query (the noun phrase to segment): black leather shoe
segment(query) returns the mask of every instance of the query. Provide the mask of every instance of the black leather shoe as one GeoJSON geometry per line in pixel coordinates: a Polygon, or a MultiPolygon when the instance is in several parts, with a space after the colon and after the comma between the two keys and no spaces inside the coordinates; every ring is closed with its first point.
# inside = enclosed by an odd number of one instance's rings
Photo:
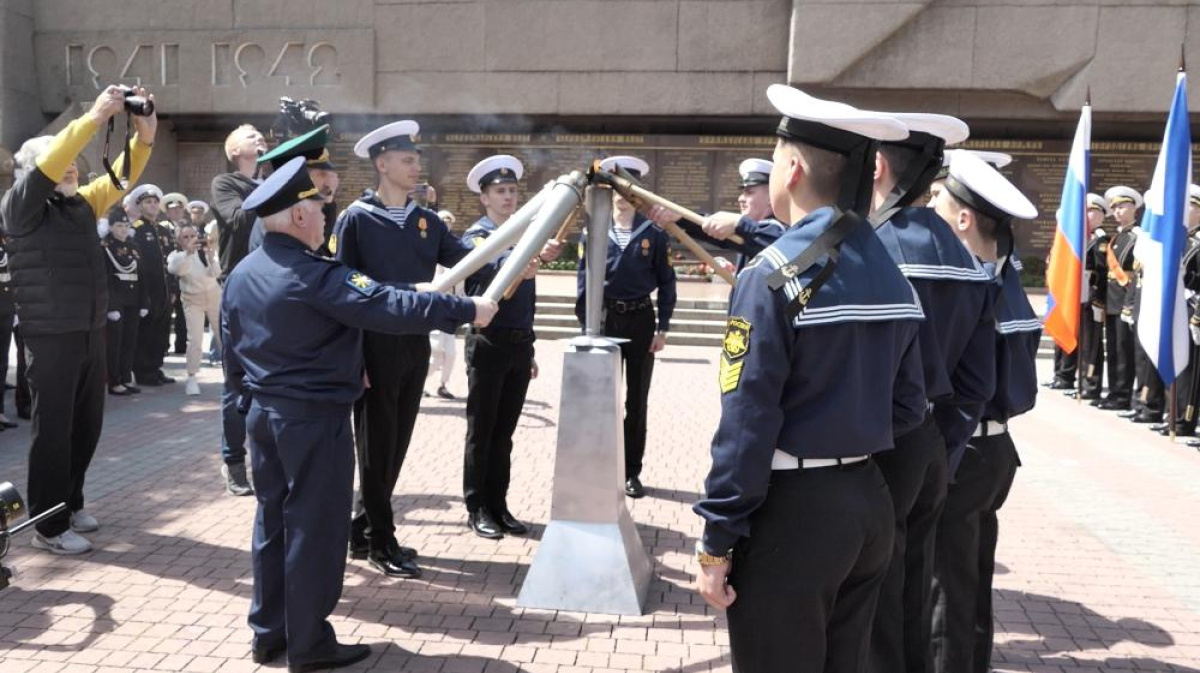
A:
{"type": "Polygon", "coordinates": [[[483,508],[469,514],[467,525],[476,535],[488,539],[497,540],[503,538],[503,532],[500,526],[488,511],[483,508]]]}
{"type": "Polygon", "coordinates": [[[1131,418],[1132,422],[1140,424],[1162,423],[1162,415],[1144,411],[1140,411],[1131,418]]]}
{"type": "Polygon", "coordinates": [[[1055,380],[1046,385],[1047,388],[1053,390],[1065,390],[1074,389],[1075,387],[1074,383],[1059,380],[1055,380]]]}
{"type": "Polygon", "coordinates": [[[364,644],[345,644],[337,643],[333,653],[321,659],[309,662],[289,664],[288,669],[289,673],[307,673],[313,671],[345,667],[363,661],[371,655],[371,646],[364,644]]]}
{"type": "Polygon", "coordinates": [[[1099,396],[1095,396],[1089,403],[1091,407],[1102,408],[1107,402],[1107,400],[1099,396]]]}
{"type": "Polygon", "coordinates": [[[167,376],[159,371],[158,376],[159,384],[172,384],[176,382],[175,378],[167,376]]]}
{"type": "Polygon", "coordinates": [[[1107,399],[1096,406],[1103,410],[1108,410],[1127,411],[1131,409],[1131,402],[1123,402],[1107,399]]]}
{"type": "Polygon", "coordinates": [[[367,558],[369,563],[389,577],[411,579],[420,578],[421,570],[413,560],[393,551],[385,549],[386,550],[374,550],[370,551],[367,558]]]}
{"type": "Polygon", "coordinates": [[[136,384],[143,387],[158,387],[164,384],[159,380],[158,375],[148,374],[144,376],[136,376],[136,384]]]}
{"type": "Polygon", "coordinates": [[[1195,448],[1200,449],[1200,439],[1193,439],[1186,442],[1186,446],[1191,448],[1195,448]]]}
{"type": "Polygon", "coordinates": [[[139,394],[143,391],[139,388],[130,384],[124,384],[126,389],[129,394],[135,394],[133,395],[139,394]]]}
{"type": "Polygon", "coordinates": [[[256,664],[267,664],[271,663],[286,653],[286,643],[281,643],[271,646],[261,645],[255,642],[252,646],[252,661],[256,664]]]}
{"type": "Polygon", "coordinates": [[[514,517],[507,509],[503,509],[499,515],[494,517],[500,528],[505,533],[518,536],[526,535],[529,531],[528,526],[514,517]]]}
{"type": "Polygon", "coordinates": [[[1100,399],[1100,395],[1098,392],[1094,392],[1084,391],[1080,399],[1085,400],[1092,401],[1100,399]]]}
{"type": "Polygon", "coordinates": [[[1117,414],[1118,417],[1126,419],[1131,419],[1140,412],[1130,409],[1130,410],[1122,411],[1117,414]]]}
{"type": "Polygon", "coordinates": [[[625,493],[628,497],[636,499],[641,498],[645,496],[645,491],[643,486],[638,477],[631,477],[627,479],[625,486],[625,493]]]}
{"type": "Polygon", "coordinates": [[[1157,423],[1159,424],[1152,425],[1149,429],[1154,432],[1164,435],[1170,434],[1170,428],[1169,424],[1163,423],[1157,423]]]}

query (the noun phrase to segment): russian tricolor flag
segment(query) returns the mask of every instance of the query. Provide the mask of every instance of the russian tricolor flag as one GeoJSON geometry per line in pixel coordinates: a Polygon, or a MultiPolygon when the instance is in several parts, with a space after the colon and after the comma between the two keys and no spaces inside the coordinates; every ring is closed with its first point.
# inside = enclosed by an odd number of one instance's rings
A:
{"type": "Polygon", "coordinates": [[[1084,270],[1083,258],[1086,242],[1086,216],[1090,159],[1091,105],[1086,102],[1082,109],[1068,164],[1060,206],[1056,213],[1057,226],[1047,271],[1047,311],[1044,322],[1044,329],[1067,354],[1076,350],[1079,330],[1084,270]]]}
{"type": "Polygon", "coordinates": [[[1189,186],[1192,174],[1191,138],[1187,103],[1186,74],[1181,71],[1177,78],[1177,84],[1167,123],[1163,144],[1156,166],[1150,190],[1146,194],[1145,209],[1134,253],[1142,265],[1143,274],[1137,330],[1140,342],[1156,368],[1164,384],[1170,386],[1187,364],[1189,346],[1187,313],[1181,273],[1181,261],[1187,236],[1185,223],[1189,186]]]}

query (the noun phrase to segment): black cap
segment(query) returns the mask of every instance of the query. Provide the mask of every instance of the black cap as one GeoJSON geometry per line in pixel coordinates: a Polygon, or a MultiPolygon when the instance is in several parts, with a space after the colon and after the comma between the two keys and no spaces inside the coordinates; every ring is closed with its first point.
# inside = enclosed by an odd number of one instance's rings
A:
{"type": "Polygon", "coordinates": [[[276,171],[247,197],[243,203],[243,209],[252,212],[261,219],[286,210],[304,200],[323,200],[322,196],[309,177],[304,157],[294,157],[276,171]]]}

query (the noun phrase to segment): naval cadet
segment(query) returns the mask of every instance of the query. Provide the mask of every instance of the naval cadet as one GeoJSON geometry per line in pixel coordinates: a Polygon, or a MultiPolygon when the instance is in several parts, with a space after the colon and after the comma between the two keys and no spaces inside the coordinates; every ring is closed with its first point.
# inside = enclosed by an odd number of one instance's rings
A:
{"type": "Polygon", "coordinates": [[[142,317],[138,332],[138,342],[133,364],[134,374],[138,385],[159,386],[176,382],[174,378],[166,376],[162,370],[171,328],[172,292],[173,283],[166,269],[166,257],[175,248],[173,233],[161,222],[160,211],[162,191],[154,184],[144,184],[131,191],[132,201],[137,205],[140,215],[133,223],[135,241],[139,250],[140,260],[139,282],[144,283],[148,298],[148,314],[142,317]]]}
{"type": "MultiPolygon", "coordinates": [[[[364,334],[365,373],[370,384],[355,408],[360,491],[354,514],[349,552],[356,558],[366,557],[371,564],[390,577],[419,577],[415,548],[401,546],[396,539],[392,497],[416,424],[431,352],[428,334],[397,335],[368,330],[364,334]]],[[[370,160],[378,176],[377,189],[367,191],[340,215],[327,245],[341,261],[383,282],[414,283],[431,281],[439,264],[451,268],[472,249],[451,232],[434,211],[419,205],[412,197],[421,173],[420,150],[414,138],[420,130],[417,122],[406,120],[388,124],[365,135],[354,147],[355,156],[370,160]]]]}
{"type": "Polygon", "coordinates": [[[706,520],[697,549],[699,592],[713,608],[727,609],[733,667],[745,673],[793,671],[804,673],[865,670],[877,597],[891,554],[894,529],[891,497],[872,455],[892,449],[894,437],[919,427],[927,414],[917,333],[923,315],[918,297],[860,212],[869,210],[877,140],[901,140],[909,133],[903,123],[889,116],[814,98],[785,85],[772,85],[767,97],[782,114],[769,184],[774,214],[792,225],[776,243],[762,252],[737,278],[720,362],[721,418],[712,445],[712,467],[695,511],[706,520]]]}
{"type": "MultiPolygon", "coordinates": [[[[646,446],[648,399],[656,354],[664,348],[677,298],[675,272],[669,261],[670,238],[659,226],[636,211],[631,203],[614,190],[613,195],[612,224],[608,232],[603,304],[604,310],[603,335],[627,340],[620,344],[626,386],[624,426],[625,474],[625,493],[633,499],[646,495],[640,479],[646,446]],[[650,295],[657,291],[657,315],[650,295]]],[[[620,167],[639,180],[649,173],[649,165],[642,159],[630,156],[613,156],[603,160],[599,166],[602,171],[613,171],[620,167]]],[[[588,242],[585,236],[581,239],[577,280],[578,296],[575,313],[582,325],[586,294],[586,255],[584,250],[588,242]]]]}
{"type": "MultiPolygon", "coordinates": [[[[339,180],[336,166],[332,163],[328,145],[330,133],[330,126],[325,124],[297,137],[282,143],[256,160],[260,167],[268,163],[274,171],[298,155],[305,158],[310,177],[319,190],[323,198],[322,212],[325,219],[325,241],[322,245],[322,252],[328,252],[327,244],[338,214],[335,198],[339,180]]],[[[261,246],[264,233],[261,221],[256,221],[253,226],[248,243],[248,248],[251,252],[261,246]]]]}
{"type": "Polygon", "coordinates": [[[1134,356],[1136,384],[1135,393],[1131,401],[1132,407],[1130,411],[1119,412],[1118,415],[1138,424],[1158,424],[1162,422],[1166,401],[1166,390],[1158,371],[1137,335],[1137,324],[1141,317],[1144,268],[1139,260],[1135,260],[1130,282],[1131,288],[1126,295],[1125,305],[1122,310],[1121,320],[1131,326],[1135,339],[1134,356]]]}
{"type": "Polygon", "coordinates": [[[1117,186],[1109,189],[1104,194],[1117,226],[1108,243],[1105,259],[1108,283],[1105,294],[1105,340],[1109,391],[1106,397],[1092,401],[1091,405],[1108,410],[1131,411],[1135,372],[1135,347],[1136,335],[1132,325],[1121,319],[1127,295],[1133,289],[1134,251],[1138,232],[1136,214],[1143,204],[1143,196],[1128,186],[1117,186]]]}
{"type": "MultiPolygon", "coordinates": [[[[892,114],[909,128],[906,140],[882,142],[876,163],[872,221],[876,224],[877,235],[900,270],[916,290],[925,316],[918,334],[926,399],[933,405],[973,408],[976,415],[995,391],[994,340],[994,286],[989,275],[936,211],[916,204],[942,167],[945,146],[966,140],[970,131],[963,121],[943,114],[892,114]]],[[[890,565],[880,593],[872,634],[870,671],[920,673],[932,671],[930,636],[932,612],[931,591],[936,530],[948,483],[947,456],[965,446],[968,436],[945,435],[929,412],[919,428],[894,437],[894,450],[882,453],[875,459],[889,486],[895,514],[895,535],[890,565]]]]}
{"type": "Polygon", "coordinates": [[[127,219],[114,219],[110,224],[110,232],[102,241],[107,263],[109,298],[107,310],[106,340],[108,383],[108,393],[117,396],[136,394],[142,392],[134,384],[132,370],[140,319],[149,313],[149,299],[145,284],[140,281],[139,274],[140,253],[136,244],[132,239],[132,225],[127,219]]]}
{"type": "MultiPolygon", "coordinates": [[[[1108,236],[1103,226],[1105,220],[1110,214],[1106,198],[1090,192],[1087,196],[1086,226],[1088,238],[1083,257],[1086,284],[1080,310],[1080,343],[1075,353],[1081,393],[1081,399],[1088,400],[1099,399],[1102,390],[1105,356],[1103,344],[1103,335],[1105,316],[1105,300],[1108,274],[1106,258],[1108,245],[1108,236]]],[[[1072,376],[1071,387],[1065,394],[1074,398],[1078,393],[1074,390],[1075,381],[1072,376]]],[[[1052,384],[1051,389],[1062,388],[1052,384]]]]}
{"type": "Polygon", "coordinates": [[[939,524],[935,560],[933,642],[935,669],[939,673],[988,673],[993,643],[992,587],[998,531],[997,512],[1004,503],[1020,462],[1007,425],[1010,419],[1033,408],[1038,387],[1035,360],[1041,336],[1041,323],[1029,302],[1020,282],[1020,265],[1012,251],[1011,220],[1036,218],[1036,208],[1016,187],[985,162],[967,152],[953,156],[947,187],[934,206],[974,255],[980,258],[1002,289],[995,320],[995,395],[985,404],[981,421],[961,413],[959,421],[972,427],[971,438],[953,476],[939,524]]]}
{"type": "MultiPolygon", "coordinates": [[[[501,539],[504,534],[521,535],[528,533],[528,527],[510,512],[507,498],[511,476],[512,439],[519,420],[529,384],[537,371],[534,348],[535,335],[533,327],[536,298],[536,273],[540,261],[553,261],[561,253],[562,245],[552,239],[527,267],[512,293],[500,301],[498,314],[487,327],[471,329],[466,338],[465,355],[469,388],[466,405],[467,425],[463,477],[464,501],[468,514],[467,524],[476,535],[489,539],[501,539]]],[[[523,163],[509,155],[494,155],[476,163],[466,178],[468,188],[478,195],[486,213],[463,234],[463,241],[476,247],[504,224],[518,208],[518,184],[524,172],[523,163]]],[[[465,280],[465,289],[469,296],[482,296],[511,253],[511,248],[465,280]]]]}
{"type": "Polygon", "coordinates": [[[254,633],[252,656],[255,663],[266,664],[286,653],[291,673],[350,665],[369,656],[370,646],[339,644],[328,619],[341,594],[350,521],[342,514],[351,507],[354,464],[350,422],[351,406],[362,392],[362,330],[400,334],[423,334],[434,328],[450,330],[467,321],[485,326],[497,310],[494,303],[485,300],[419,292],[379,282],[333,259],[313,253],[324,241],[323,198],[309,177],[301,157],[282,166],[244,201],[243,208],[263,219],[266,232],[262,248],[246,256],[226,281],[222,314],[226,366],[242,396],[258,503],[252,544],[253,590],[249,622],[254,633]]]}
{"type": "Polygon", "coordinates": [[[652,209],[651,218],[661,225],[663,218],[675,222],[690,235],[724,249],[739,252],[737,267],[739,271],[755,256],[778,239],[785,229],[784,225],[776,220],[771,211],[768,181],[772,166],[770,161],[757,158],[747,158],[739,164],[741,191],[737,200],[740,216],[735,216],[729,213],[718,213],[708,216],[700,225],[668,214],[658,206],[652,209]],[[739,244],[729,238],[734,234],[739,235],[743,242],[739,244]]]}
{"type": "MultiPolygon", "coordinates": [[[[1188,363],[1174,384],[1174,392],[1176,401],[1174,434],[1187,437],[1196,435],[1197,411],[1200,406],[1200,381],[1195,374],[1200,362],[1200,185],[1192,184],[1189,188],[1189,196],[1186,218],[1188,234],[1181,265],[1189,315],[1189,331],[1191,338],[1188,363]]],[[[1152,428],[1165,436],[1172,434],[1172,428],[1166,424],[1152,428]]]]}

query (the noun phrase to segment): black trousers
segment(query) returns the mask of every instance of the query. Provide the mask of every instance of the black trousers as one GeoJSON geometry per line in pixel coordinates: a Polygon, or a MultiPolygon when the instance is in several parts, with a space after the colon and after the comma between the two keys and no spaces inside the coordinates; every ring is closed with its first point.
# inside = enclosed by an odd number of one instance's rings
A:
{"type": "Polygon", "coordinates": [[[1079,348],[1068,355],[1063,349],[1056,345],[1054,348],[1054,358],[1053,363],[1054,379],[1056,382],[1074,385],[1076,379],[1079,348]]]}
{"type": "Polygon", "coordinates": [[[485,507],[498,516],[508,510],[506,498],[510,482],[513,439],[530,383],[534,349],[531,329],[527,339],[506,340],[484,332],[469,334],[466,341],[465,356],[469,385],[466,407],[467,426],[464,465],[464,502],[469,513],[485,507]]]}
{"type": "Polygon", "coordinates": [[[168,303],[163,309],[151,309],[147,316],[142,318],[139,327],[137,345],[133,363],[133,371],[139,381],[148,378],[152,378],[161,371],[168,346],[169,334],[171,323],[170,305],[168,303]]]}
{"type": "Polygon", "coordinates": [[[353,531],[358,534],[365,534],[373,548],[381,549],[394,539],[395,529],[391,499],[411,440],[421,401],[430,355],[428,335],[412,335],[398,336],[366,332],[363,340],[365,367],[371,385],[354,407],[356,443],[360,486],[359,498],[355,505],[353,531]]]}
{"type": "Polygon", "coordinates": [[[1137,381],[1136,395],[1133,402],[1135,407],[1148,414],[1162,417],[1165,410],[1165,387],[1152,361],[1139,340],[1135,347],[1135,357],[1137,381]]]}
{"type": "Polygon", "coordinates": [[[1099,395],[1102,391],[1105,360],[1104,338],[1104,323],[1092,320],[1092,307],[1084,305],[1081,309],[1081,342],[1077,351],[1082,359],[1081,371],[1084,378],[1082,383],[1083,393],[1091,395],[1099,395]]]}
{"type": "Polygon", "coordinates": [[[929,645],[932,614],[932,579],[937,524],[946,496],[948,479],[946,446],[940,431],[930,414],[920,427],[895,439],[895,449],[875,455],[875,459],[888,485],[893,503],[895,531],[891,561],[881,589],[872,632],[870,670],[876,673],[908,672],[921,673],[932,670],[932,653],[929,645]]]}
{"type": "Polygon", "coordinates": [[[174,353],[180,355],[186,354],[187,340],[186,320],[182,306],[181,295],[177,295],[171,308],[172,314],[172,323],[174,335],[174,353]]]}
{"type": "Polygon", "coordinates": [[[618,313],[611,308],[606,311],[603,331],[604,335],[629,340],[620,345],[626,385],[624,426],[625,468],[627,478],[640,476],[645,452],[647,429],[647,405],[655,358],[649,349],[656,330],[655,313],[651,306],[626,313],[618,313]]]}
{"type": "Polygon", "coordinates": [[[727,612],[733,668],[739,673],[861,673],[868,663],[871,627],[879,591],[890,559],[894,530],[891,500],[885,480],[872,460],[840,467],[772,472],[765,503],[750,516],[751,537],[741,539],[734,549],[730,582],[738,596],[727,612]]]}
{"type": "Polygon", "coordinates": [[[27,353],[23,336],[19,326],[14,329],[14,336],[17,357],[14,399],[17,411],[20,416],[23,411],[25,416],[30,416],[32,403],[32,395],[30,391],[27,373],[27,353]]]}
{"type": "Polygon", "coordinates": [[[246,418],[257,505],[252,545],[253,594],[248,622],[255,634],[255,644],[264,649],[286,645],[289,664],[295,665],[328,658],[337,644],[329,618],[342,593],[349,523],[342,514],[352,501],[354,462],[348,406],[286,401],[281,405],[255,397],[246,418]]]}
{"type": "Polygon", "coordinates": [[[88,331],[24,337],[29,359],[28,374],[32,400],[32,415],[28,499],[31,516],[35,516],[60,503],[67,503],[68,510],[38,524],[37,531],[45,537],[56,536],[68,530],[70,513],[84,508],[83,490],[86,473],[94,454],[102,429],[105,394],[105,342],[103,328],[88,331]]]}
{"type": "Polygon", "coordinates": [[[1200,385],[1196,378],[1197,363],[1200,358],[1200,347],[1193,343],[1190,346],[1188,364],[1176,379],[1175,386],[1176,412],[1176,428],[1189,434],[1193,433],[1197,425],[1197,417],[1200,412],[1200,385]]]}
{"type": "Polygon", "coordinates": [[[13,323],[15,312],[15,307],[12,300],[0,302],[0,413],[4,413],[4,399],[5,395],[4,384],[6,383],[9,366],[9,353],[14,332],[13,323]]]}
{"type": "Polygon", "coordinates": [[[1134,343],[1136,339],[1132,326],[1122,321],[1118,315],[1106,315],[1105,334],[1109,389],[1108,398],[1123,404],[1131,404],[1135,374],[1134,355],[1134,343]]]}
{"type": "Polygon", "coordinates": [[[972,439],[950,487],[938,530],[934,578],[934,610],[932,638],[936,672],[941,673],[989,673],[993,639],[992,588],[998,532],[997,513],[1006,500],[1020,462],[1011,437],[1007,434],[972,439]]]}
{"type": "Polygon", "coordinates": [[[137,342],[137,337],[140,324],[137,307],[109,307],[121,314],[118,321],[108,321],[106,326],[108,383],[109,387],[132,382],[132,368],[137,342]]]}

